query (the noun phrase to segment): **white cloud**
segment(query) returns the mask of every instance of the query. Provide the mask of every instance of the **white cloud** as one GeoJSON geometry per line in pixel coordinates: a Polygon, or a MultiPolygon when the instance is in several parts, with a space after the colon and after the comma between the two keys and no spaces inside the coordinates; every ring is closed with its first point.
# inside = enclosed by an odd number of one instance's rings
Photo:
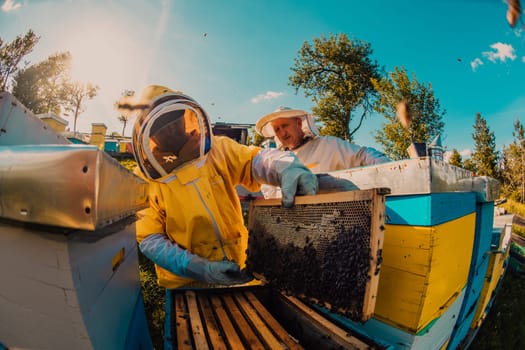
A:
{"type": "Polygon", "coordinates": [[[458,152],[460,153],[460,154],[463,159],[470,158],[470,157],[472,153],[472,151],[471,150],[467,148],[468,149],[464,149],[458,152]]]}
{"type": "MultiPolygon", "coordinates": [[[[510,44],[506,44],[498,42],[489,46],[495,51],[486,51],[482,52],[483,57],[487,58],[489,60],[494,63],[497,63],[497,61],[504,62],[508,59],[515,60],[517,57],[515,53],[515,49],[510,44]]],[[[470,62],[471,70],[476,71],[478,67],[484,64],[484,63],[480,58],[476,58],[470,62]]],[[[525,55],[521,60],[525,63],[525,55]]]]}
{"type": "Polygon", "coordinates": [[[15,3],[15,0],[5,0],[1,8],[3,10],[1,11],[7,12],[14,11],[20,8],[21,6],[21,4],[19,3],[15,3]]]}
{"type": "Polygon", "coordinates": [[[477,71],[475,70],[481,65],[483,65],[483,63],[480,58],[475,58],[474,60],[470,62],[471,67],[473,71],[477,71]]]}
{"type": "Polygon", "coordinates": [[[264,94],[260,94],[255,97],[252,98],[251,101],[254,104],[256,104],[264,100],[269,100],[277,98],[283,95],[283,93],[281,92],[268,91],[264,94]]]}
{"type": "Polygon", "coordinates": [[[487,51],[482,53],[484,57],[487,57],[490,61],[495,62],[498,60],[505,62],[507,59],[514,60],[516,59],[516,55],[514,53],[514,49],[511,45],[499,42],[489,46],[496,51],[487,51]]]}

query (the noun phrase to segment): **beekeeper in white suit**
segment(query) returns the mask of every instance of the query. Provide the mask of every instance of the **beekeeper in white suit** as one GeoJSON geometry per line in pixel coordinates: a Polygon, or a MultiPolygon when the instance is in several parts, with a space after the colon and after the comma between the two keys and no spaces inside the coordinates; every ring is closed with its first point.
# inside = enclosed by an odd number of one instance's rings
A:
{"type": "MultiPolygon", "coordinates": [[[[302,163],[306,165],[313,173],[320,173],[383,163],[391,161],[387,156],[373,148],[361,146],[333,136],[320,136],[317,128],[314,123],[314,116],[302,110],[280,107],[279,109],[259,119],[256,124],[256,132],[267,138],[273,137],[278,149],[293,151],[302,163]]],[[[264,185],[261,190],[265,198],[271,198],[280,197],[280,190],[275,187],[264,185]]]]}

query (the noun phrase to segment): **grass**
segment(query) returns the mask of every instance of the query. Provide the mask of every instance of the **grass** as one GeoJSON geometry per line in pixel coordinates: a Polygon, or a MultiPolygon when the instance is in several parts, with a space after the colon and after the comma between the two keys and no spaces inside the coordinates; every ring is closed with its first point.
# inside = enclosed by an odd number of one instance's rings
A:
{"type": "Polygon", "coordinates": [[[165,306],[165,288],[161,287],[157,284],[157,279],[153,263],[139,251],[139,261],[140,279],[145,309],[150,335],[154,349],[159,350],[163,350],[164,348],[163,338],[164,334],[165,306]]]}
{"type": "MultiPolygon", "coordinates": [[[[525,349],[525,278],[515,275],[508,268],[501,285],[491,308],[477,335],[471,345],[469,349],[478,350],[504,350],[525,349]]],[[[525,217],[525,205],[511,200],[507,200],[509,201],[499,206],[504,208],[509,213],[525,217]]],[[[525,237],[525,227],[513,224],[513,233],[525,237]]]]}
{"type": "MultiPolygon", "coordinates": [[[[524,204],[508,199],[506,203],[500,205],[500,207],[504,208],[505,209],[507,213],[512,213],[523,218],[525,218],[525,204],[524,204]]],[[[516,224],[513,224],[513,233],[514,233],[520,236],[525,237],[525,226],[521,226],[516,224]]]]}
{"type": "Polygon", "coordinates": [[[133,159],[121,159],[123,160],[119,160],[119,163],[129,170],[133,172],[134,169],[137,165],[136,161],[133,159]]]}
{"type": "Polygon", "coordinates": [[[524,237],[525,237],[525,228],[520,226],[514,225],[513,226],[513,232],[518,235],[524,237]]]}
{"type": "Polygon", "coordinates": [[[525,304],[524,300],[525,282],[525,278],[517,276],[507,271],[491,309],[488,314],[470,348],[473,350],[504,350],[525,349],[525,304]]]}
{"type": "Polygon", "coordinates": [[[525,204],[524,204],[508,199],[506,203],[500,205],[500,207],[504,207],[507,212],[511,213],[525,217],[525,204]]]}

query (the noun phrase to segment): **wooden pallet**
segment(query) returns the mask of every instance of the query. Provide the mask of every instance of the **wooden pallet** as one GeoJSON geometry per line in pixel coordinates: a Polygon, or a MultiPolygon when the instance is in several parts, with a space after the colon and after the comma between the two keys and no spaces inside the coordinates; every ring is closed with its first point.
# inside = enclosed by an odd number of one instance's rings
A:
{"type": "Polygon", "coordinates": [[[376,348],[354,336],[348,331],[338,327],[299,299],[271,291],[265,287],[225,288],[214,290],[167,290],[166,307],[165,349],[315,349],[371,349],[376,348]]]}

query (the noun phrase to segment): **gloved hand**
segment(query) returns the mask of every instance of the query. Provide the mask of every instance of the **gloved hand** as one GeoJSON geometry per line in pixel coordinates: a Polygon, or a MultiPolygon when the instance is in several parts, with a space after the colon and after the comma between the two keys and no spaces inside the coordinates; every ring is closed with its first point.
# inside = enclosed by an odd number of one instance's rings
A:
{"type": "Polygon", "coordinates": [[[252,165],[252,169],[253,175],[258,182],[281,187],[282,195],[282,206],[288,208],[293,206],[295,195],[313,195],[317,193],[318,187],[318,181],[316,176],[298,160],[297,156],[292,152],[286,152],[273,149],[261,149],[254,158],[252,165]]]}
{"type": "Polygon", "coordinates": [[[150,235],[140,242],[139,247],[143,254],[156,264],[169,271],[180,276],[185,277],[192,278],[200,282],[229,285],[246,283],[252,280],[254,277],[245,270],[240,270],[240,267],[234,262],[226,260],[213,262],[191,253],[187,250],[180,247],[175,243],[169,240],[165,234],[158,233],[150,235]]]}
{"type": "Polygon", "coordinates": [[[318,187],[318,183],[317,178],[310,170],[303,166],[300,167],[296,166],[290,166],[283,171],[281,178],[282,204],[284,208],[291,208],[294,204],[295,195],[313,195],[317,193],[318,187]]]}
{"type": "Polygon", "coordinates": [[[247,283],[253,279],[253,276],[245,270],[240,270],[239,265],[232,261],[227,260],[217,261],[210,261],[194,255],[186,267],[186,276],[187,276],[201,282],[206,283],[226,285],[231,285],[247,283]]]}

